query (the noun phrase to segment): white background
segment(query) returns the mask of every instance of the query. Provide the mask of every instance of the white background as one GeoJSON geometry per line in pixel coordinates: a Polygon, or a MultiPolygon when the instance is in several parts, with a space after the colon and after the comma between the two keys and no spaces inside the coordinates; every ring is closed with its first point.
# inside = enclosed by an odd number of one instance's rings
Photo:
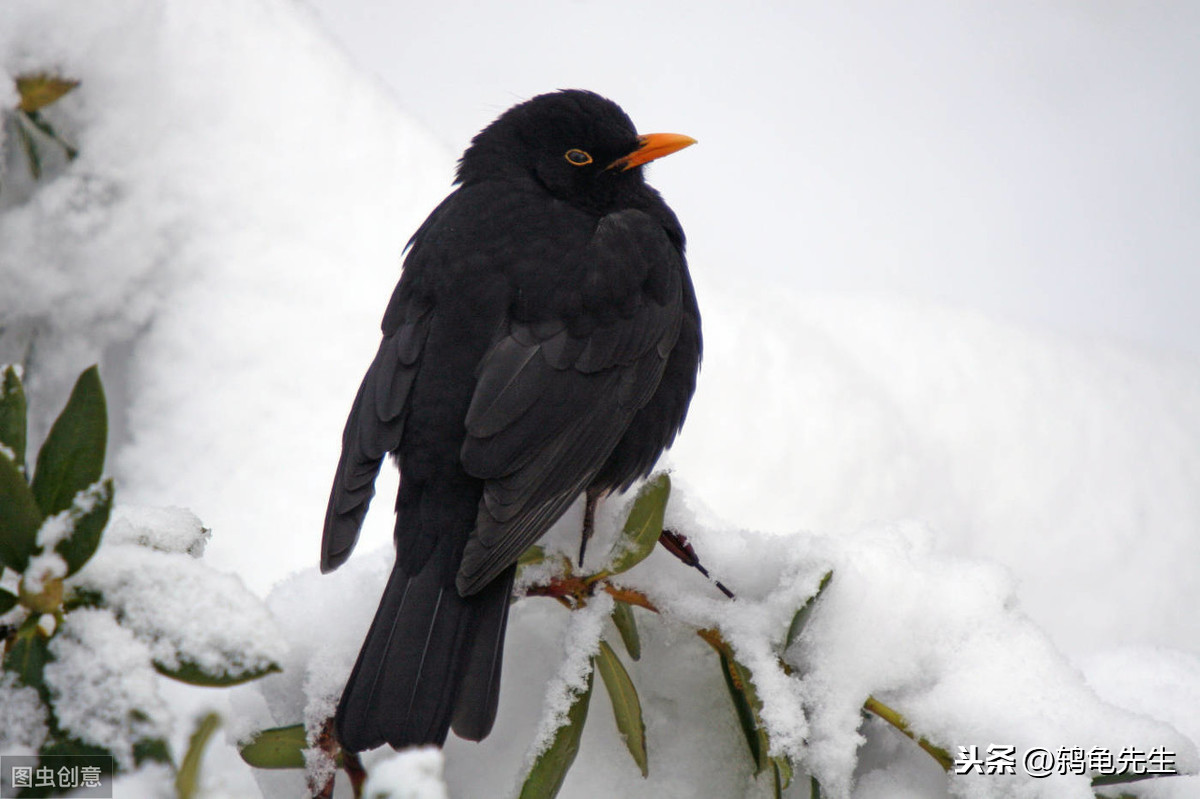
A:
{"type": "Polygon", "coordinates": [[[1167,2],[849,3],[588,2],[422,3],[313,0],[319,16],[357,62],[388,85],[399,103],[459,154],[476,131],[514,102],[557,88],[591,88],[621,102],[642,131],[679,131],[700,139],[701,147],[653,167],[688,231],[695,263],[745,281],[786,283],[799,288],[889,294],[976,308],[1005,318],[1078,333],[1200,354],[1200,268],[1200,89],[1200,5],[1167,2]]]}

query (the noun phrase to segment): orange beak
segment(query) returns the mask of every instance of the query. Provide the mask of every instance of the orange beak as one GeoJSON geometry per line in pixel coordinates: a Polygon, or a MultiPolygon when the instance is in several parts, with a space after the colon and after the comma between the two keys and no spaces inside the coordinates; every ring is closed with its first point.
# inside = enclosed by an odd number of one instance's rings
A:
{"type": "Polygon", "coordinates": [[[695,139],[686,135],[670,133],[654,133],[639,137],[639,146],[633,152],[614,161],[606,168],[625,171],[670,154],[696,143],[695,139]]]}

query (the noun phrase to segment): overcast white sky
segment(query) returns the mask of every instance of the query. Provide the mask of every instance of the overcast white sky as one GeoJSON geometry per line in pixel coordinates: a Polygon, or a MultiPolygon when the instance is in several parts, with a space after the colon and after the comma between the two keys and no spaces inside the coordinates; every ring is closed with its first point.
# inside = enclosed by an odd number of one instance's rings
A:
{"type": "Polygon", "coordinates": [[[458,153],[478,129],[515,101],[555,88],[592,88],[622,103],[643,132],[662,130],[692,134],[702,145],[654,165],[652,179],[680,215],[690,236],[693,270],[700,280],[781,281],[803,289],[882,293],[981,309],[998,316],[1077,333],[1200,355],[1200,36],[1200,4],[1159,2],[723,3],[592,2],[486,4],[464,0],[431,3],[310,0],[327,27],[358,63],[381,78],[403,107],[458,153]]]}

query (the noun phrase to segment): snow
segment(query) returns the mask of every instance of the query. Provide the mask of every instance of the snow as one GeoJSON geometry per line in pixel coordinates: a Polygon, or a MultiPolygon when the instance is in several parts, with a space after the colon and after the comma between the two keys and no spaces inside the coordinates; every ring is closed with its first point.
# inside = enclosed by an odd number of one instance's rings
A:
{"type": "Polygon", "coordinates": [[[443,762],[442,754],[436,747],[422,747],[394,754],[377,763],[364,786],[364,796],[368,799],[447,799],[448,795],[442,780],[443,762]]]}
{"type": "Polygon", "coordinates": [[[721,516],[749,527],[784,531],[804,529],[843,535],[879,519],[918,519],[932,526],[939,548],[996,560],[1010,566],[1020,578],[1022,603],[1062,646],[1081,653],[1111,644],[1114,633],[1125,643],[1200,648],[1200,619],[1180,617],[1175,608],[1200,604],[1200,582],[1194,579],[1200,544],[1194,532],[1200,501],[1200,370],[1196,360],[1049,335],[964,311],[875,299],[798,295],[744,289],[703,273],[698,292],[705,302],[706,360],[687,424],[669,459],[721,516]]]}
{"type": "Polygon", "coordinates": [[[57,719],[64,730],[83,742],[103,747],[113,753],[122,769],[133,769],[133,748],[139,740],[167,738],[171,727],[170,712],[157,692],[158,676],[151,665],[149,648],[116,620],[111,612],[98,609],[80,609],[68,615],[59,632],[50,642],[49,651],[53,660],[45,666],[45,680],[50,691],[57,719]]]}
{"type": "Polygon", "coordinates": [[[44,741],[49,732],[45,712],[36,689],[21,684],[12,672],[2,671],[0,675],[0,717],[6,721],[0,728],[0,752],[7,754],[34,754],[44,741]]]}
{"type": "Polygon", "coordinates": [[[1122,706],[1167,722],[1194,741],[1200,741],[1200,714],[1195,713],[1200,704],[1200,662],[1186,653],[1164,648],[1118,647],[1083,659],[1080,665],[1090,685],[1101,695],[1122,706]]]}
{"type": "Polygon", "coordinates": [[[24,589],[31,594],[40,594],[44,589],[48,581],[62,578],[67,573],[67,565],[63,558],[56,552],[47,552],[31,557],[24,573],[24,589]]]}
{"type": "Polygon", "coordinates": [[[244,571],[248,584],[263,592],[281,575],[310,563],[340,440],[341,416],[375,345],[382,305],[396,279],[403,243],[448,186],[453,158],[397,112],[379,88],[357,76],[302,11],[283,1],[195,3],[124,0],[81,12],[70,3],[20,1],[0,8],[0,84],[21,71],[52,68],[84,79],[84,84],[46,112],[80,150],[77,161],[18,205],[0,195],[0,318],[6,320],[0,359],[22,362],[32,347],[27,373],[34,438],[44,433],[78,371],[99,359],[114,412],[109,462],[123,503],[187,506],[215,530],[238,531],[214,539],[206,557],[229,570],[256,559],[264,569],[244,571]],[[278,547],[279,532],[290,527],[295,545],[278,547]]]}
{"type": "Polygon", "coordinates": [[[208,542],[211,538],[211,532],[192,511],[184,508],[170,507],[163,508],[125,505],[119,505],[114,508],[103,538],[109,544],[132,544],[170,553],[185,553],[196,558],[202,557],[208,542]]]}
{"type": "Polygon", "coordinates": [[[102,594],[104,605],[119,617],[122,625],[148,646],[156,663],[172,671],[184,665],[194,665],[204,673],[239,678],[264,671],[282,659],[287,647],[272,618],[259,598],[249,591],[238,576],[217,572],[203,562],[186,554],[160,551],[135,544],[106,543],[69,583],[72,589],[102,594]]]}
{"type": "Polygon", "coordinates": [[[25,572],[25,586],[30,593],[40,593],[46,581],[66,576],[68,569],[66,561],[54,550],[57,545],[73,533],[79,520],[91,512],[107,491],[103,481],[99,481],[76,493],[69,507],[45,519],[36,534],[36,543],[42,552],[31,557],[25,572]]]}
{"type": "Polygon", "coordinates": [[[537,758],[550,747],[559,728],[567,722],[567,714],[576,700],[587,688],[588,676],[592,670],[592,659],[598,650],[605,620],[611,615],[614,603],[611,597],[602,594],[583,608],[571,614],[558,661],[558,671],[546,685],[546,695],[538,727],[529,746],[525,760],[526,772],[532,767],[537,758]]]}
{"type": "MultiPolygon", "coordinates": [[[[774,752],[798,758],[794,796],[802,796],[810,769],[829,796],[1079,797],[1092,795],[1083,778],[947,777],[925,753],[880,720],[862,722],[862,702],[871,695],[904,713],[914,731],[953,751],[959,746],[1171,748],[1181,769],[1200,769],[1200,620],[1179,610],[1199,604],[1200,363],[1193,359],[1052,335],[970,312],[874,298],[795,295],[755,283],[748,265],[733,274],[701,248],[690,253],[705,319],[706,354],[699,390],[683,435],[668,459],[674,486],[666,524],[688,536],[707,568],[738,596],[732,601],[661,549],[618,580],[645,593],[663,613],[635,609],[645,651],[635,663],[614,643],[642,697],[651,776],[644,781],[617,734],[602,681],[597,681],[579,755],[560,796],[696,796],[767,796],[771,788],[753,770],[714,652],[694,631],[716,628],[755,678],[774,752]],[[799,641],[782,653],[788,623],[828,570],[835,574],[799,641]]],[[[181,746],[195,708],[217,706],[226,718],[226,741],[212,741],[205,784],[215,794],[300,795],[301,773],[246,774],[231,745],[264,727],[304,723],[311,739],[335,705],[391,566],[389,502],[379,501],[355,557],[332,576],[316,573],[320,527],[345,413],[374,347],[405,239],[448,188],[454,160],[330,45],[305,10],[283,0],[194,4],[176,0],[121,0],[81,11],[66,2],[12,0],[0,9],[0,100],[18,71],[51,68],[84,81],[46,114],[81,154],[36,184],[16,180],[10,162],[0,200],[0,359],[24,361],[32,411],[31,452],[83,366],[99,359],[113,417],[109,466],[117,480],[117,506],[100,552],[70,583],[103,591],[107,608],[74,610],[54,637],[47,679],[71,731],[128,756],[133,736],[148,730],[181,746]],[[192,662],[254,670],[274,660],[283,672],[202,700],[163,681],[149,663],[172,662],[176,649],[192,662]],[[199,575],[213,565],[232,574],[214,582],[199,575]],[[149,714],[138,728],[125,712],[136,705],[149,714]]],[[[363,758],[378,787],[410,784],[418,797],[492,795],[515,784],[562,714],[601,636],[616,642],[606,598],[573,613],[548,599],[524,598],[512,607],[497,728],[480,745],[451,739],[442,754],[373,752],[363,758]]],[[[29,696],[0,682],[0,711],[28,721],[2,748],[28,749],[43,735],[29,696]]],[[[588,566],[597,569],[623,521],[624,501],[603,502],[588,566]]],[[[574,553],[578,543],[578,505],[548,535],[547,553],[574,553]]],[[[1200,777],[1138,784],[1144,796],[1188,796],[1200,777]]],[[[150,773],[121,782],[130,797],[156,795],[163,778],[150,773]]]]}
{"type": "MultiPolygon", "coordinates": [[[[644,591],[662,612],[662,620],[637,610],[646,652],[638,663],[627,662],[646,711],[652,790],[665,797],[694,795],[696,784],[728,785],[728,795],[743,795],[751,786],[749,762],[721,681],[716,656],[690,632],[702,628],[718,629],[753,675],[774,752],[790,754],[817,776],[830,796],[850,796],[859,764],[860,746],[895,731],[862,726],[862,705],[869,695],[903,711],[914,731],[944,745],[953,755],[959,746],[1009,744],[1018,750],[1073,748],[1167,748],[1181,771],[1200,769],[1195,742],[1159,719],[1163,709],[1134,705],[1132,711],[1104,700],[1021,609],[1012,575],[1000,565],[937,551],[931,530],[917,523],[881,524],[850,535],[772,535],[708,524],[696,498],[677,487],[666,524],[686,532],[708,566],[739,597],[732,602],[661,550],[620,578],[623,585],[644,591]],[[803,679],[784,674],[778,659],[791,618],[830,568],[835,575],[798,640],[785,655],[803,679]],[[695,712],[703,711],[690,725],[679,722],[695,712]]],[[[480,745],[451,741],[445,750],[450,790],[472,795],[507,774],[517,781],[564,714],[601,633],[614,642],[616,633],[604,623],[612,604],[600,599],[573,613],[543,599],[526,598],[513,608],[499,719],[493,735],[480,745]]],[[[368,620],[387,574],[391,554],[382,550],[356,557],[355,584],[369,578],[373,586],[348,594],[312,570],[283,583],[272,595],[271,606],[282,610],[297,596],[293,644],[312,643],[311,628],[334,630],[342,616],[368,620]]],[[[617,795],[634,795],[647,788],[615,734],[602,687],[596,689],[582,751],[564,786],[564,795],[584,795],[599,780],[617,795]]],[[[972,774],[953,779],[932,795],[1064,797],[1092,795],[1087,777],[1055,775],[1043,780],[972,774]]],[[[300,707],[283,708],[285,672],[239,690],[273,696],[282,713],[273,724],[295,723],[300,707]]],[[[343,680],[357,649],[358,638],[339,635],[323,643],[313,662],[340,659],[343,680]]],[[[917,746],[904,742],[911,750],[887,757],[871,781],[892,780],[896,768],[922,773],[908,758],[917,746]]],[[[550,547],[577,534],[573,518],[552,530],[550,547]]],[[[1180,672],[1176,684],[1200,689],[1192,657],[1179,654],[1180,662],[1193,664],[1193,673],[1180,672]]]]}

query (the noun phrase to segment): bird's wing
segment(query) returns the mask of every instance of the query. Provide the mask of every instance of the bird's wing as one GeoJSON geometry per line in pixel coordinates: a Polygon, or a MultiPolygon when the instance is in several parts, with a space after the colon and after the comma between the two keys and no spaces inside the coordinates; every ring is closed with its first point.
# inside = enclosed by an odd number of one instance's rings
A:
{"type": "Polygon", "coordinates": [[[362,522],[374,493],[374,483],[384,456],[399,446],[404,427],[410,391],[416,376],[430,324],[432,306],[412,299],[405,291],[403,282],[394,294],[385,317],[383,338],[378,351],[363,379],[344,428],[342,450],[327,508],[322,545],[321,570],[328,572],[340,566],[349,556],[357,540],[362,522]]]}
{"type": "Polygon", "coordinates": [[[682,312],[682,255],[659,224],[640,211],[624,211],[602,218],[584,255],[578,278],[580,317],[524,323],[510,320],[478,367],[476,388],[467,414],[462,463],[467,472],[486,481],[475,528],[467,544],[457,578],[459,593],[470,595],[489,583],[550,527],[595,477],[637,412],[653,395],[678,334],[682,312]]]}

